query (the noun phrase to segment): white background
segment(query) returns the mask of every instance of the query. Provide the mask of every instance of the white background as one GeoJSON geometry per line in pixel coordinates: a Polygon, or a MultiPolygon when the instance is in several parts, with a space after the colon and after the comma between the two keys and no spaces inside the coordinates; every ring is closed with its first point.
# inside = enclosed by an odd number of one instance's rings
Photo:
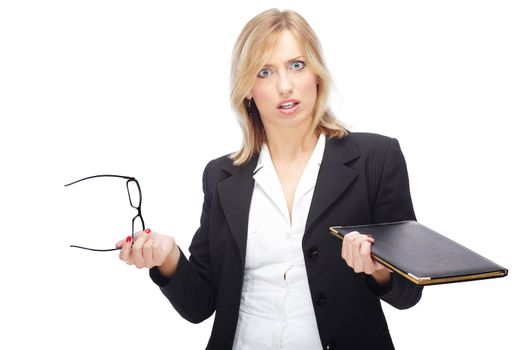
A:
{"type": "Polygon", "coordinates": [[[47,348],[61,346],[76,349],[108,348],[129,349],[204,349],[211,331],[211,319],[197,326],[186,322],[175,312],[144,271],[120,263],[116,253],[91,253],[68,248],[69,243],[109,245],[128,234],[133,210],[127,206],[124,181],[109,180],[63,188],[65,182],[104,172],[138,177],[144,194],[143,211],[147,228],[174,235],[185,252],[198,225],[202,200],[201,173],[208,160],[238,149],[241,135],[229,105],[229,69],[232,46],[243,25],[256,14],[270,7],[291,8],[305,16],[320,38],[335,84],[332,105],[338,116],[353,130],[385,134],[399,139],[407,161],[414,204],[418,220],[509,269],[507,278],[425,288],[421,302],[411,310],[398,311],[385,304],[384,308],[397,349],[522,349],[523,283],[524,149],[522,122],[525,116],[525,11],[521,1],[368,1],[364,2],[316,1],[310,5],[297,1],[195,1],[3,1],[0,5],[0,186],[1,246],[0,349],[47,348]]]}

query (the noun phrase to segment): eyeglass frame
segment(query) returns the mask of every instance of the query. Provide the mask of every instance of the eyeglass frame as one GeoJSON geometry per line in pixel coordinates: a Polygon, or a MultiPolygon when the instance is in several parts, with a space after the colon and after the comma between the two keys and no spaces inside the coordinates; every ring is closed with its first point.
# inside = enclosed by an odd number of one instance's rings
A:
{"type": "MultiPolygon", "coordinates": [[[[128,194],[128,197],[131,207],[137,210],[137,215],[132,218],[132,224],[131,243],[134,244],[135,220],[139,217],[143,232],[145,229],[145,225],[141,210],[142,198],[142,194],[140,185],[138,181],[135,177],[126,176],[109,174],[103,174],[101,175],[95,175],[83,178],[64,185],[64,188],[83,181],[95,178],[106,177],[122,178],[127,180],[126,182],[126,186],[128,194]],[[130,192],[129,185],[130,182],[134,182],[138,188],[139,196],[139,201],[138,206],[133,205],[130,192]]],[[[105,252],[119,250],[122,248],[101,249],[97,249],[91,248],[75,245],[70,245],[70,247],[99,252],[105,252]]]]}

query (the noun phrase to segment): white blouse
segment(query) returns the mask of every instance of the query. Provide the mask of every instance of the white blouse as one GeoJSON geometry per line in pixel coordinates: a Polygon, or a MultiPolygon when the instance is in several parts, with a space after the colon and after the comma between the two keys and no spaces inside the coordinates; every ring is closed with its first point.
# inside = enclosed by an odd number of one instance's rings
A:
{"type": "Polygon", "coordinates": [[[266,145],[262,149],[253,175],[255,182],[249,215],[247,245],[243,287],[238,320],[233,349],[321,349],[322,346],[318,330],[308,283],[302,247],[302,242],[307,218],[325,146],[325,136],[321,135],[298,183],[294,197],[291,223],[289,217],[285,196],[266,145]]]}

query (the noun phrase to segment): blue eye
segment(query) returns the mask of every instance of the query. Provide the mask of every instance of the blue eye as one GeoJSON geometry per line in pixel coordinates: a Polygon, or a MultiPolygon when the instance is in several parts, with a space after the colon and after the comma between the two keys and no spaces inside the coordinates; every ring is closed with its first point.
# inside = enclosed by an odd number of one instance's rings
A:
{"type": "Polygon", "coordinates": [[[290,67],[294,70],[298,71],[304,68],[305,66],[305,62],[299,60],[297,61],[293,61],[295,62],[291,63],[290,67]]]}
{"type": "Polygon", "coordinates": [[[265,78],[271,75],[271,71],[269,69],[265,68],[258,72],[258,77],[263,78],[265,78]]]}

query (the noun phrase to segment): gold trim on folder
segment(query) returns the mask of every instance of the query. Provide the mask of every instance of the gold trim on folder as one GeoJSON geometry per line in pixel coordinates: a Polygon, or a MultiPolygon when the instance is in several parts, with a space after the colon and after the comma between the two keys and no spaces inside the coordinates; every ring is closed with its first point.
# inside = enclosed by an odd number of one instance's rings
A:
{"type": "MultiPolygon", "coordinates": [[[[388,268],[400,274],[414,283],[421,286],[464,281],[496,277],[503,277],[507,275],[505,272],[498,271],[479,274],[466,275],[451,277],[435,278],[433,279],[429,277],[420,277],[416,276],[411,273],[407,273],[394,266],[382,259],[371,253],[371,257],[388,268]]],[[[339,233],[336,229],[343,227],[341,226],[330,227],[330,233],[341,240],[345,237],[339,233]]]]}

